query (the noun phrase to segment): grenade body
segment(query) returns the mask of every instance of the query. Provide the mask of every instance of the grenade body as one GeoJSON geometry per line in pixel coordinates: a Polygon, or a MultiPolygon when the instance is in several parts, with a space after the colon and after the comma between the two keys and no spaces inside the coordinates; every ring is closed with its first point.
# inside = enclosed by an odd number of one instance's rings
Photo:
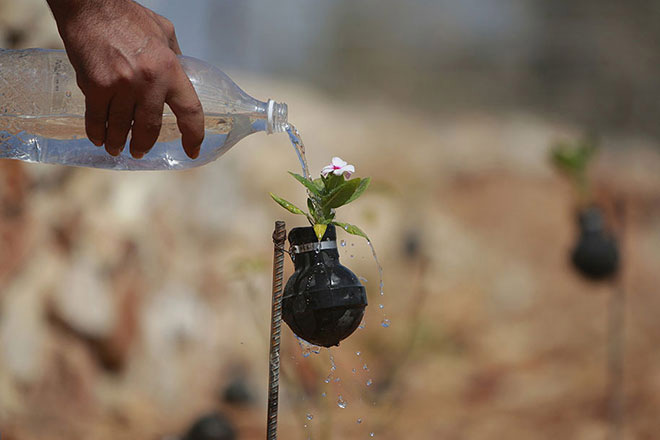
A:
{"type": "Polygon", "coordinates": [[[289,234],[289,240],[293,254],[295,270],[285,286],[282,302],[283,319],[295,334],[310,343],[326,347],[334,346],[354,332],[361,323],[367,304],[366,291],[355,274],[339,262],[339,256],[336,246],[336,234],[335,227],[330,225],[321,241],[317,239],[312,227],[292,229],[289,234]]]}
{"type": "Polygon", "coordinates": [[[616,240],[611,233],[606,230],[603,215],[597,207],[589,207],[579,213],[578,220],[580,234],[571,255],[572,263],[579,272],[586,277],[593,280],[604,279],[614,275],[617,271],[619,266],[619,252],[616,240]]]}

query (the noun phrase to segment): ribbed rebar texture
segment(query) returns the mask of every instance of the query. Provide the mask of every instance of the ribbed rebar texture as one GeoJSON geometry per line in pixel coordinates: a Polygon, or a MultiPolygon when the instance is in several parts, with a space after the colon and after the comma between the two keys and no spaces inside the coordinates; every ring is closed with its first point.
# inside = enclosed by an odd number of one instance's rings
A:
{"type": "Polygon", "coordinates": [[[274,248],[271,321],[270,340],[269,367],[269,384],[268,405],[267,428],[267,440],[277,440],[277,426],[280,360],[280,337],[282,314],[283,277],[284,255],[284,249],[286,237],[285,221],[276,221],[273,236],[274,248]]]}

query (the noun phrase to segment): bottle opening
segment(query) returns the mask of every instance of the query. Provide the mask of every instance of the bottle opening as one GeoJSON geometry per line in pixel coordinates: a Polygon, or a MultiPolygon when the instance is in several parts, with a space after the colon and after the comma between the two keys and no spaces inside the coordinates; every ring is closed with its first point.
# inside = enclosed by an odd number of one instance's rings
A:
{"type": "Polygon", "coordinates": [[[278,103],[271,99],[268,100],[267,117],[267,133],[270,134],[279,132],[283,132],[286,130],[286,126],[288,122],[288,106],[284,103],[278,103]]]}

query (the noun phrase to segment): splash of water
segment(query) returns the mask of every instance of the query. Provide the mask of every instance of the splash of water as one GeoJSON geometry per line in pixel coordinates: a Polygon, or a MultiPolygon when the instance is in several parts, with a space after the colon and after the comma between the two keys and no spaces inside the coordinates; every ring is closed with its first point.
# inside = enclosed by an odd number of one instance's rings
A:
{"type": "MultiPolygon", "coordinates": [[[[328,375],[324,381],[326,384],[330,382],[333,378],[336,370],[336,366],[333,355],[331,354],[330,353],[329,359],[331,364],[330,371],[328,375]]],[[[338,382],[340,378],[336,378],[334,382],[338,382]]]]}
{"type": "Polygon", "coordinates": [[[379,262],[375,249],[371,241],[369,239],[367,242],[371,250],[372,254],[377,266],[379,274],[379,281],[380,295],[383,296],[384,294],[383,268],[379,262]]]}
{"type": "Polygon", "coordinates": [[[303,357],[306,358],[313,354],[317,355],[321,352],[321,347],[310,343],[301,338],[296,335],[297,340],[302,352],[303,357]]]}
{"type": "Polygon", "coordinates": [[[343,399],[343,397],[340,393],[338,396],[337,404],[339,408],[344,409],[345,409],[347,405],[347,401],[343,399]]]}

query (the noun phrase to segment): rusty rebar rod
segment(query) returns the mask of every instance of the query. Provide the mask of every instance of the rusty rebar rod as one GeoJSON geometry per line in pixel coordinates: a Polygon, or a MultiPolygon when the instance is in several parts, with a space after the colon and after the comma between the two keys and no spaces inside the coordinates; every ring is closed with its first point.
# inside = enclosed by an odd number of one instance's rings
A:
{"type": "Polygon", "coordinates": [[[286,237],[285,221],[276,221],[273,236],[274,249],[273,270],[271,323],[270,337],[269,370],[268,408],[267,423],[267,440],[277,440],[277,435],[278,398],[279,392],[280,350],[280,337],[282,314],[283,274],[284,258],[284,248],[286,237]]]}
{"type": "MultiPolygon", "coordinates": [[[[607,327],[608,339],[608,353],[607,366],[609,379],[608,390],[608,415],[610,426],[607,440],[621,440],[624,436],[625,401],[624,388],[625,327],[626,288],[624,266],[622,264],[616,277],[612,280],[610,297],[608,307],[608,323],[607,327]]],[[[626,265],[626,245],[628,237],[628,212],[625,200],[618,200],[615,206],[619,225],[618,242],[619,240],[620,260],[626,265]]]]}

